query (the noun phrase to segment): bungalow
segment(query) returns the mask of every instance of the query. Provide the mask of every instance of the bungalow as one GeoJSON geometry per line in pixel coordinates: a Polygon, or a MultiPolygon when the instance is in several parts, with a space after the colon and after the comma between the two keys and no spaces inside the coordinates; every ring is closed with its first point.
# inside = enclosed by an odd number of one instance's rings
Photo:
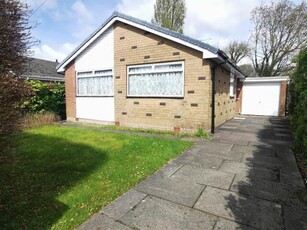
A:
{"type": "Polygon", "coordinates": [[[215,127],[234,117],[240,104],[236,99],[240,91],[239,79],[245,79],[244,75],[236,65],[232,63],[224,52],[210,45],[181,34],[115,11],[105,22],[67,57],[57,66],[58,73],[65,73],[67,119],[71,121],[96,122],[124,126],[180,131],[192,131],[198,128],[214,131],[215,127]]]}

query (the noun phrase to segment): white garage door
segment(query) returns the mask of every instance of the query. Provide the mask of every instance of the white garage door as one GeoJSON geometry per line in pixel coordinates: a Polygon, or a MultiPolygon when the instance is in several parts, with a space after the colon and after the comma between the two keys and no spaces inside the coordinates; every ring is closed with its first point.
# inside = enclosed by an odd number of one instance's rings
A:
{"type": "Polygon", "coordinates": [[[278,116],[279,111],[280,89],[280,82],[244,82],[243,86],[242,105],[242,114],[253,115],[259,115],[278,116]]]}

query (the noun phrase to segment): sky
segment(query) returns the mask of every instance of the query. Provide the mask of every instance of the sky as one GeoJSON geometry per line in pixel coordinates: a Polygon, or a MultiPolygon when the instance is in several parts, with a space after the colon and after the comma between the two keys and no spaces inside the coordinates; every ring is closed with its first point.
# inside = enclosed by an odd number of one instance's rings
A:
{"type": "MultiPolygon", "coordinates": [[[[106,20],[115,10],[125,14],[145,20],[150,22],[153,16],[155,0],[45,0],[20,0],[28,5],[30,9],[33,9],[33,13],[30,19],[30,24],[35,26],[32,30],[32,36],[41,42],[37,45],[31,48],[34,52],[34,57],[54,61],[56,60],[61,61],[106,20]]],[[[271,1],[265,0],[186,0],[187,11],[185,21],[184,30],[184,34],[212,45],[218,48],[222,49],[232,40],[248,41],[252,27],[250,20],[250,14],[253,8],[261,4],[261,2],[268,3],[271,1]]],[[[301,0],[293,0],[293,2],[299,3],[301,0]]]]}

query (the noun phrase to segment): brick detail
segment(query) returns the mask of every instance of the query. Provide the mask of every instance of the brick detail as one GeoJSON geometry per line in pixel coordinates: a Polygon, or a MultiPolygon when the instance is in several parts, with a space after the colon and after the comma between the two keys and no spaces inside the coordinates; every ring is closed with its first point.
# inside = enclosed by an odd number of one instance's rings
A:
{"type": "Polygon", "coordinates": [[[120,126],[120,122],[119,121],[115,121],[115,126],[120,126]]]}
{"type": "Polygon", "coordinates": [[[115,103],[115,120],[120,122],[121,126],[135,127],[168,130],[172,130],[177,127],[185,131],[195,131],[199,126],[207,130],[210,129],[211,113],[210,102],[211,104],[211,81],[199,81],[198,76],[211,76],[210,67],[210,61],[204,60],[201,52],[163,38],[154,34],[144,34],[144,31],[126,24],[118,22],[116,28],[114,28],[114,47],[115,51],[114,64],[114,76],[121,76],[121,78],[113,82],[115,91],[122,90],[123,94],[118,94],[114,97],[115,103]],[[189,89],[193,90],[194,94],[185,93],[184,98],[151,98],[141,97],[136,100],[140,103],[137,107],[134,104],[135,98],[126,96],[127,84],[127,66],[134,65],[139,65],[149,63],[159,63],[177,61],[184,61],[184,83],[185,81],[184,92],[189,89]],[[146,117],[146,111],[150,111],[154,112],[151,117],[146,117]],[[174,119],[174,115],[179,115],[185,119],[174,119]],[[122,36],[126,36],[124,43],[118,39],[122,36]],[[191,103],[197,103],[199,107],[191,107],[191,103]],[[122,111],[126,111],[129,116],[122,116],[122,111]],[[174,56],[173,52],[180,52],[180,56],[174,56]],[[137,46],[137,49],[131,51],[131,46],[137,46]],[[121,57],[125,57],[125,62],[120,62],[121,57]],[[150,55],[150,59],[144,59],[146,55],[150,55]]]}
{"type": "Polygon", "coordinates": [[[126,38],[123,36],[119,38],[121,39],[119,40],[124,40],[126,38]]]}
{"type": "Polygon", "coordinates": [[[229,71],[219,66],[216,71],[216,82],[215,109],[215,125],[216,127],[228,120],[232,119],[235,115],[235,110],[230,110],[230,108],[235,108],[236,106],[236,101],[234,98],[230,98],[230,88],[229,86],[230,82],[230,78],[229,71]]]}
{"type": "Polygon", "coordinates": [[[139,102],[135,101],[134,104],[135,105],[139,105],[139,102]]]}
{"type": "Polygon", "coordinates": [[[287,81],[282,81],[281,83],[280,90],[279,111],[279,116],[285,116],[286,101],[287,89],[287,81]]]}
{"type": "Polygon", "coordinates": [[[71,63],[65,72],[65,81],[66,101],[66,108],[67,120],[75,120],[76,118],[76,84],[75,67],[74,63],[71,63]]]}
{"type": "Polygon", "coordinates": [[[150,113],[146,113],[147,118],[148,117],[151,117],[153,115],[150,113]]]}
{"type": "Polygon", "coordinates": [[[119,79],[120,79],[120,76],[117,76],[114,78],[119,79]]]}
{"type": "Polygon", "coordinates": [[[186,93],[190,94],[194,94],[196,92],[194,90],[190,90],[186,93]]]}
{"type": "Polygon", "coordinates": [[[173,130],[175,132],[180,132],[180,127],[174,127],[173,130]]]}
{"type": "Polygon", "coordinates": [[[144,55],[144,59],[149,59],[150,57],[150,55],[146,55],[145,57],[144,55]]]}
{"type": "Polygon", "coordinates": [[[125,58],[121,58],[120,61],[121,62],[125,61],[125,58]]]}
{"type": "Polygon", "coordinates": [[[122,94],[122,91],[118,91],[119,94],[122,94]]]}
{"type": "Polygon", "coordinates": [[[179,115],[175,115],[174,118],[179,119],[182,117],[179,115]]]}
{"type": "Polygon", "coordinates": [[[180,52],[173,52],[173,56],[177,56],[180,55],[180,52]]]}
{"type": "Polygon", "coordinates": [[[122,115],[127,115],[127,112],[122,112],[122,115]]]}
{"type": "Polygon", "coordinates": [[[206,77],[198,77],[198,80],[206,80],[206,77]]]}
{"type": "Polygon", "coordinates": [[[198,107],[198,104],[196,103],[192,103],[191,106],[194,107],[198,107]]]}
{"type": "Polygon", "coordinates": [[[131,46],[131,49],[137,49],[137,46],[131,46]]]}

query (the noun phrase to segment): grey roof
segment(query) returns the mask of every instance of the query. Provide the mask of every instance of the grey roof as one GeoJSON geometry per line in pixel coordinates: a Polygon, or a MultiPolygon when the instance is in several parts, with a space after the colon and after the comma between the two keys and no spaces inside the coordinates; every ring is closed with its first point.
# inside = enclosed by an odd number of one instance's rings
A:
{"type": "Polygon", "coordinates": [[[244,75],[239,68],[235,64],[231,62],[226,54],[221,50],[208,44],[180,33],[154,24],[122,13],[115,11],[103,24],[86,39],[69,55],[57,66],[57,70],[58,69],[68,60],[85,44],[104,27],[114,18],[118,17],[132,22],[146,27],[150,29],[154,30],[181,40],[187,42],[191,44],[207,50],[215,54],[217,54],[223,59],[244,75]]]}
{"type": "Polygon", "coordinates": [[[25,72],[22,76],[22,78],[34,80],[49,81],[57,81],[64,82],[64,75],[57,73],[56,68],[58,64],[58,62],[51,61],[35,58],[28,58],[28,61],[26,65],[25,72]]]}

